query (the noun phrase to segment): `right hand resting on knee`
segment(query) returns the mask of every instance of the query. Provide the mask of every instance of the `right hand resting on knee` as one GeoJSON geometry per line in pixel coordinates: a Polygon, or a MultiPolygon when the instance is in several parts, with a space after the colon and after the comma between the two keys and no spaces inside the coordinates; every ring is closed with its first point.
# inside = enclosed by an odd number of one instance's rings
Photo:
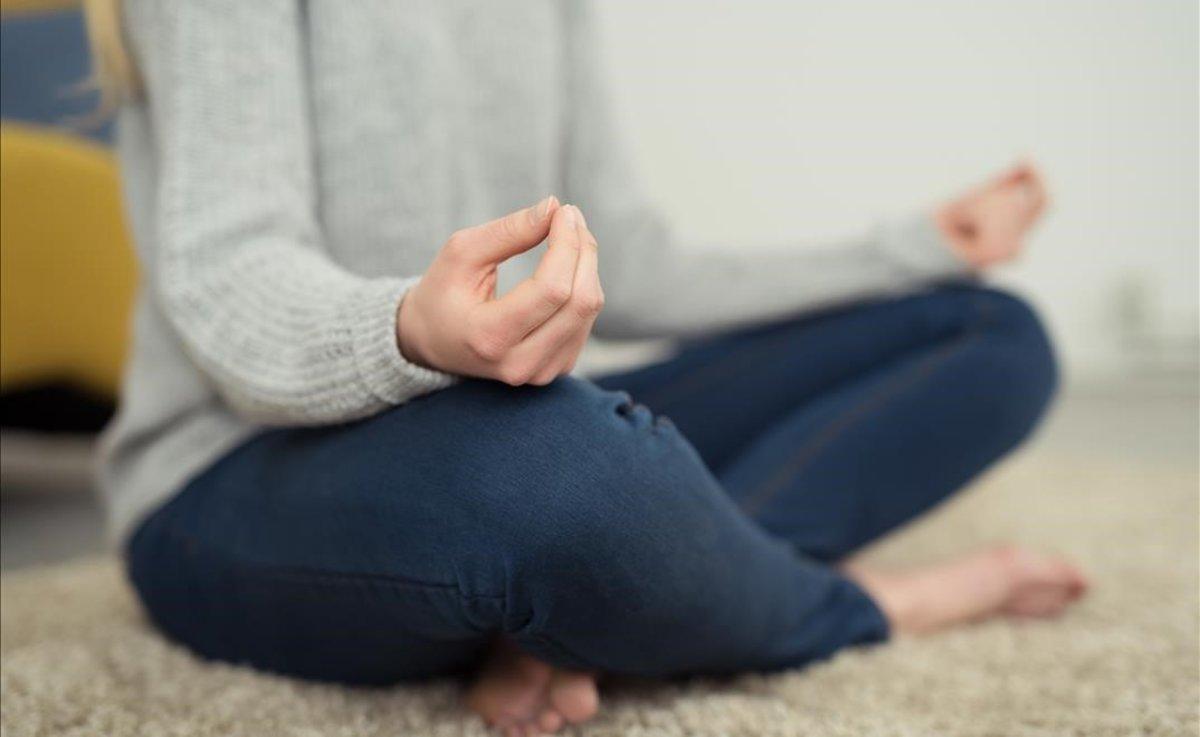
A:
{"type": "Polygon", "coordinates": [[[513,385],[531,384],[544,385],[571,370],[605,301],[598,276],[597,245],[579,209],[571,205],[561,206],[553,196],[535,205],[488,223],[458,231],[448,239],[419,283],[406,294],[397,315],[397,338],[401,352],[409,361],[450,373],[494,379],[513,385]],[[548,248],[533,275],[500,298],[495,295],[497,268],[502,262],[537,245],[548,238],[548,248]]]}

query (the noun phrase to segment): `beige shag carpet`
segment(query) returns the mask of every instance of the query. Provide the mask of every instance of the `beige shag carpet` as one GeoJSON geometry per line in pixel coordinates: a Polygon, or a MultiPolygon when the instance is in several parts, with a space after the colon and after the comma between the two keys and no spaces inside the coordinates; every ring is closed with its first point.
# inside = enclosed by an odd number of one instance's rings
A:
{"type": "MultiPolygon", "coordinates": [[[[1053,623],[993,622],[923,639],[846,652],[832,661],[786,674],[675,684],[618,682],[606,690],[603,714],[577,735],[913,735],[999,736],[1006,735],[1197,735],[1200,692],[1198,649],[1197,477],[1194,468],[1161,468],[1045,456],[1035,452],[998,469],[970,493],[872,551],[874,558],[895,563],[921,562],[1007,538],[1063,552],[1083,562],[1095,578],[1094,594],[1064,619],[1053,623]]],[[[201,662],[150,630],[111,560],[94,560],[2,577],[2,730],[5,737],[60,735],[367,736],[488,734],[482,724],[461,710],[458,687],[449,683],[371,691],[295,682],[226,665],[201,662]]]]}

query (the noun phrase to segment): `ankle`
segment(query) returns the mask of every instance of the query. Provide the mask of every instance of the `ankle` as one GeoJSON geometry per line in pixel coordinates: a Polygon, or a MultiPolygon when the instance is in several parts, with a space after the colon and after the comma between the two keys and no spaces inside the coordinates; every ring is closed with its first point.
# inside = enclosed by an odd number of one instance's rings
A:
{"type": "Polygon", "coordinates": [[[910,581],[906,581],[904,576],[868,571],[856,566],[845,566],[842,571],[852,580],[859,585],[882,613],[887,621],[891,634],[913,634],[920,616],[920,598],[914,591],[910,581]]]}
{"type": "Polygon", "coordinates": [[[1014,546],[999,546],[954,561],[900,573],[878,573],[851,566],[844,567],[844,571],[864,589],[883,613],[894,635],[922,635],[942,629],[950,625],[968,622],[987,616],[1006,600],[1019,578],[1022,552],[1014,546]]]}

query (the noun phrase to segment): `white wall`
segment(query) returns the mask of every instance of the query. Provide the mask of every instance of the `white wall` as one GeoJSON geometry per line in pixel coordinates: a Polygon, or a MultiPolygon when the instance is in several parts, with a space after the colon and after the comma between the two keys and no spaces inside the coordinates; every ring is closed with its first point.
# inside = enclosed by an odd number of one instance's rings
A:
{"type": "Polygon", "coordinates": [[[1027,153],[1043,164],[1057,200],[1022,262],[1001,272],[998,279],[1025,292],[1043,307],[1075,377],[1119,371],[1125,348],[1117,338],[1118,294],[1145,302],[1145,330],[1188,346],[1197,330],[1197,5],[1194,0],[953,0],[798,2],[759,0],[599,0],[600,20],[619,110],[650,188],[686,236],[701,241],[760,242],[794,236],[810,240],[857,230],[877,217],[927,205],[1027,153]]]}

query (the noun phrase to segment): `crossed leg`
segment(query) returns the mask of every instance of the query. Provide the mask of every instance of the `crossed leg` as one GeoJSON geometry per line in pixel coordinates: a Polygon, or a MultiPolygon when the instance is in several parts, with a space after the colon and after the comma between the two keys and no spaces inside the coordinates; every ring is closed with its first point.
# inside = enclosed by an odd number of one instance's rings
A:
{"type": "MultiPolygon", "coordinates": [[[[1036,424],[1053,392],[1056,372],[1051,348],[1036,317],[1022,301],[997,291],[969,286],[952,286],[913,296],[852,307],[692,344],[668,362],[598,380],[603,387],[628,391],[655,412],[671,418],[746,514],[804,555],[833,564],[861,585],[884,611],[894,632],[922,633],[998,614],[1050,617],[1082,594],[1087,582],[1074,565],[1005,545],[914,571],[875,571],[847,559],[855,550],[940,502],[1018,444],[1036,424]]],[[[506,689],[522,682],[525,695],[543,687],[538,681],[510,677],[544,668],[546,685],[567,673],[511,651],[474,689],[475,708],[482,713],[496,713],[500,703],[515,704],[506,689]]],[[[557,727],[556,704],[587,714],[597,702],[594,680],[576,675],[544,690],[542,730],[557,727]]]]}
{"type": "Polygon", "coordinates": [[[673,417],[679,429],[616,392],[570,378],[543,388],[514,389],[487,382],[467,382],[358,423],[338,427],[271,430],[231,452],[142,525],[128,547],[130,575],[148,611],[161,630],[202,655],[307,678],[371,684],[475,669],[497,637],[512,644],[488,665],[471,701],[482,714],[517,735],[588,717],[596,707],[593,672],[650,676],[774,669],[801,665],[853,644],[880,640],[897,627],[889,580],[832,565],[872,538],[935,503],[1018,442],[1035,422],[1053,386],[1053,366],[1040,329],[1021,303],[989,291],[958,289],[840,311],[697,345],[657,370],[690,369],[658,385],[680,397],[660,396],[627,374],[624,385],[640,400],[673,417]],[[771,367],[776,380],[746,371],[771,367]],[[720,381],[717,368],[744,379],[720,381]],[[882,321],[894,329],[862,333],[882,321]],[[747,341],[745,351],[720,340],[747,341]]]}

